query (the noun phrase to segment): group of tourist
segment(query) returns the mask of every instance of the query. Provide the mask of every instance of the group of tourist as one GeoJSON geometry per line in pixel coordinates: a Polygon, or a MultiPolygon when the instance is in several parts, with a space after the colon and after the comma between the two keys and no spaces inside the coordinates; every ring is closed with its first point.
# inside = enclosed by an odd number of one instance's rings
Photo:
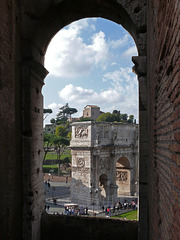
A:
{"type": "Polygon", "coordinates": [[[88,207],[82,209],[71,207],[66,207],[65,205],[65,214],[68,215],[88,215],[88,207]]]}
{"type": "Polygon", "coordinates": [[[129,202],[126,200],[125,199],[123,203],[122,204],[119,200],[116,204],[115,202],[112,209],[111,206],[109,206],[105,208],[103,204],[102,208],[102,211],[105,212],[106,215],[111,216],[112,211],[114,214],[117,208],[117,211],[127,209],[131,209],[136,210],[138,207],[137,203],[133,198],[133,200],[129,202]]]}

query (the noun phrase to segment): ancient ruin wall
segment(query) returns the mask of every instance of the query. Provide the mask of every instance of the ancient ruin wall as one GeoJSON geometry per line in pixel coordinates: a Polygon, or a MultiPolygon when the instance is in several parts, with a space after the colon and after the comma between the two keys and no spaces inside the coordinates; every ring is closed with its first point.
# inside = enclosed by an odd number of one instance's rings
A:
{"type": "Polygon", "coordinates": [[[149,181],[152,185],[149,189],[149,200],[150,204],[149,209],[149,235],[150,239],[179,239],[180,233],[180,206],[179,202],[180,192],[180,180],[179,176],[180,170],[180,88],[180,0],[167,1],[154,0],[149,2],[148,21],[148,58],[149,100],[149,137],[150,141],[149,162],[149,181]]]}
{"type": "Polygon", "coordinates": [[[45,212],[42,217],[42,222],[41,226],[42,232],[42,240],[55,240],[60,238],[65,239],[69,237],[69,239],[73,239],[84,240],[84,239],[91,240],[91,239],[98,240],[105,240],[103,239],[110,240],[114,239],[133,240],[138,240],[138,221],[131,221],[112,219],[103,218],[76,216],[48,215],[45,212]]]}
{"type": "Polygon", "coordinates": [[[19,65],[20,61],[20,6],[18,1],[8,0],[10,1],[0,0],[0,7],[1,11],[0,18],[0,196],[0,204],[1,208],[0,219],[0,237],[2,240],[13,239],[21,239],[22,229],[21,223],[22,221],[21,209],[22,205],[22,193],[21,186],[22,188],[21,175],[21,125],[21,105],[20,107],[21,99],[20,100],[21,94],[20,88],[21,84],[20,79],[20,69],[19,65]]]}

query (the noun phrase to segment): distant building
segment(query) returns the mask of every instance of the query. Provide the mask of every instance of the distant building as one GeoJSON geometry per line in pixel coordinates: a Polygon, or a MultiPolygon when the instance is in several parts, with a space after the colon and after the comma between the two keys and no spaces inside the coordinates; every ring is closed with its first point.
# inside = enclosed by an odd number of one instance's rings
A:
{"type": "Polygon", "coordinates": [[[102,112],[100,111],[100,107],[99,107],[95,105],[88,105],[84,107],[83,113],[83,117],[85,118],[89,117],[88,118],[95,120],[99,117],[102,112]]]}

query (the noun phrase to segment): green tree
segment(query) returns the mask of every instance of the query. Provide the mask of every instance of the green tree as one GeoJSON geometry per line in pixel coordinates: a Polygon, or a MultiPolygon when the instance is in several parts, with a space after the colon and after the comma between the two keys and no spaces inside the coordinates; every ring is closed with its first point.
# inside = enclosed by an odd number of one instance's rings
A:
{"type": "Polygon", "coordinates": [[[85,117],[81,117],[79,121],[79,122],[88,121],[94,121],[90,118],[88,117],[83,118],[85,117]]]}
{"type": "Polygon", "coordinates": [[[66,128],[62,125],[61,125],[57,127],[56,128],[55,135],[58,136],[62,137],[66,137],[67,136],[67,132],[66,128]]]}
{"type": "Polygon", "coordinates": [[[114,113],[113,112],[111,116],[112,118],[112,122],[116,122],[114,121],[119,122],[120,120],[120,114],[114,113]]]}
{"type": "Polygon", "coordinates": [[[54,135],[50,134],[44,134],[44,142],[43,146],[44,144],[43,149],[44,149],[43,164],[44,164],[47,153],[49,152],[52,145],[52,139],[54,135]]]}
{"type": "Polygon", "coordinates": [[[53,124],[57,123],[55,122],[57,121],[53,118],[49,121],[53,124]]]}
{"type": "Polygon", "coordinates": [[[66,108],[70,108],[69,107],[67,102],[65,105],[60,108],[59,107],[59,112],[57,113],[56,124],[58,124],[63,121],[67,121],[67,117],[65,115],[64,111],[66,108]]]}
{"type": "Polygon", "coordinates": [[[67,121],[68,117],[69,118],[71,119],[71,115],[79,111],[75,108],[70,108],[68,104],[68,103],[63,106],[64,107],[59,108],[59,112],[58,112],[56,120],[56,124],[61,124],[59,123],[67,121]]]}
{"type": "Polygon", "coordinates": [[[111,113],[119,115],[120,117],[120,111],[116,110],[112,110],[114,111],[111,113]]]}
{"type": "Polygon", "coordinates": [[[72,132],[68,132],[67,137],[68,138],[71,140],[72,132]]]}
{"type": "Polygon", "coordinates": [[[43,113],[51,113],[54,112],[50,109],[43,109],[43,113]]]}
{"type": "Polygon", "coordinates": [[[134,115],[129,115],[128,122],[129,123],[133,123],[134,121],[134,115]]]}
{"type": "Polygon", "coordinates": [[[43,119],[44,121],[47,117],[47,116],[53,112],[51,109],[43,109],[43,114],[46,114],[43,119]]]}
{"type": "Polygon", "coordinates": [[[98,122],[113,122],[115,118],[114,115],[109,112],[105,113],[103,113],[95,120],[98,122]]]}
{"type": "Polygon", "coordinates": [[[58,136],[54,136],[52,139],[52,142],[55,148],[56,153],[57,153],[58,169],[58,176],[60,176],[60,159],[62,155],[65,151],[67,148],[67,147],[70,143],[69,139],[62,137],[58,136]]]}
{"type": "Polygon", "coordinates": [[[124,114],[120,114],[120,117],[123,122],[127,122],[128,115],[126,113],[124,114]]]}
{"type": "Polygon", "coordinates": [[[63,112],[67,118],[67,119],[70,118],[71,120],[71,115],[76,113],[79,111],[75,108],[71,108],[69,107],[65,109],[64,108],[63,112]]]}

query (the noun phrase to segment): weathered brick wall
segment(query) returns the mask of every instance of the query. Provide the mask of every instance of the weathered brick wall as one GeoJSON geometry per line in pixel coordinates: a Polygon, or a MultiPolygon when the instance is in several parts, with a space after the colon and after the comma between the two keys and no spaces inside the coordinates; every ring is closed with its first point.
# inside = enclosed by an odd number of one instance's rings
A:
{"type": "Polygon", "coordinates": [[[149,101],[149,138],[151,141],[149,156],[149,180],[151,184],[151,188],[149,188],[149,195],[150,207],[149,211],[150,221],[150,239],[179,239],[180,233],[180,160],[180,0],[167,1],[153,0],[149,1],[148,18],[148,47],[149,101]]]}
{"type": "Polygon", "coordinates": [[[0,240],[14,239],[21,240],[21,165],[21,136],[20,127],[21,123],[20,104],[20,95],[21,97],[20,89],[19,60],[20,56],[19,45],[19,10],[18,1],[12,0],[0,0],[0,7],[1,11],[0,18],[0,204],[1,208],[0,219],[0,240]]]}
{"type": "Polygon", "coordinates": [[[116,219],[99,218],[93,217],[86,217],[58,215],[52,215],[44,213],[42,217],[42,234],[41,239],[44,240],[68,239],[89,240],[93,239],[94,240],[110,240],[114,239],[133,240],[138,240],[138,221],[124,221],[116,219]]]}

